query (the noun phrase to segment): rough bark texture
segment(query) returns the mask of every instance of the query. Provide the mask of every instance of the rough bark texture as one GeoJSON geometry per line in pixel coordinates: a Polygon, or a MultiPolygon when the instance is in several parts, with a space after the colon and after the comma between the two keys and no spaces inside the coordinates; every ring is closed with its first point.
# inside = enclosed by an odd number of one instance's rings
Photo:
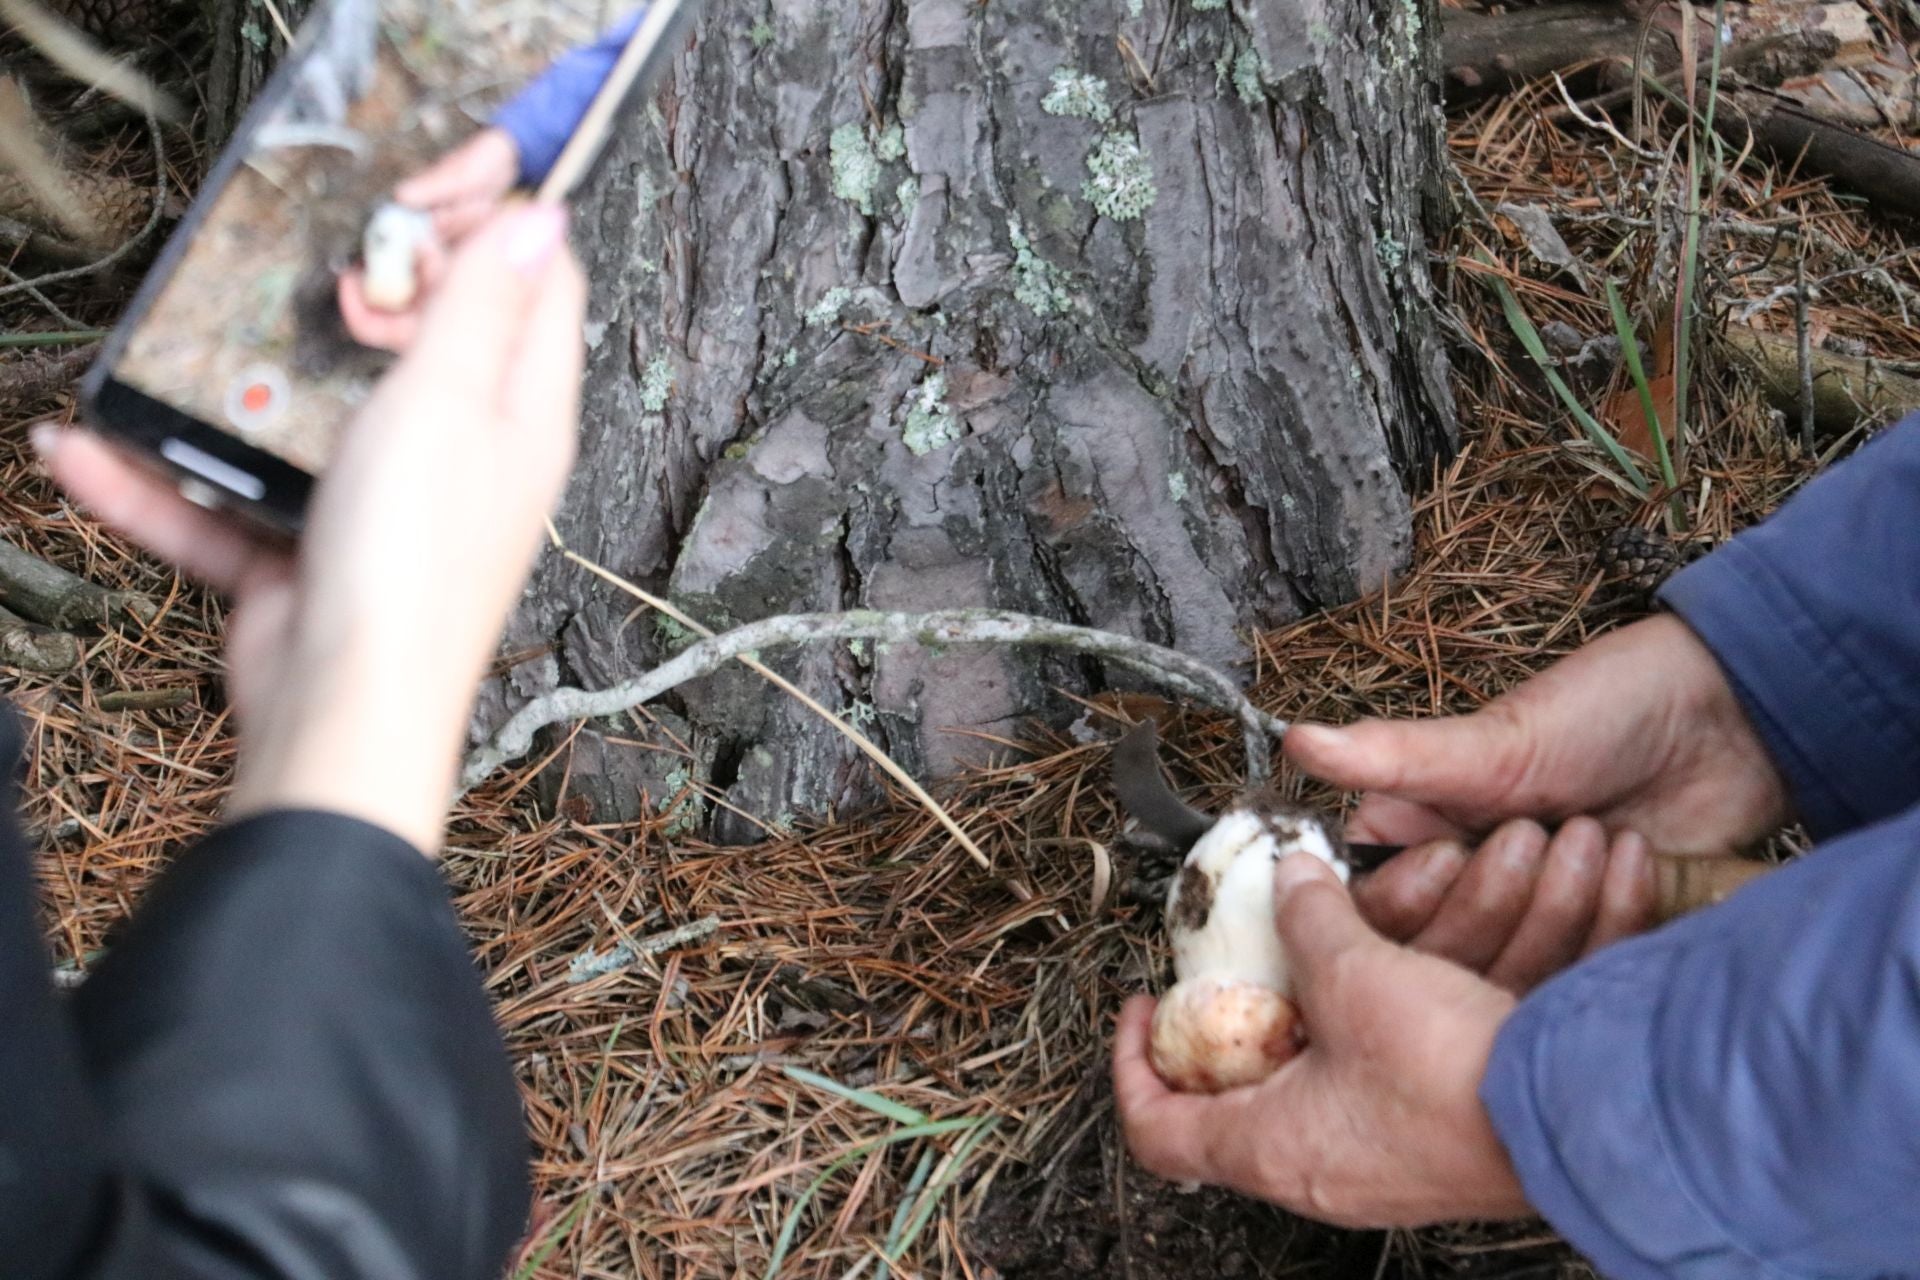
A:
{"type": "MultiPolygon", "coordinates": [[[[715,0],[667,87],[620,131],[575,222],[593,283],[582,461],[559,526],[574,550],[672,597],[714,628],[785,611],[995,606],[1116,630],[1229,666],[1248,657],[1245,634],[1378,587],[1409,553],[1409,485],[1453,439],[1453,421],[1422,246],[1438,201],[1439,114],[1417,0],[1116,0],[1078,5],[1059,0],[715,0]]],[[[872,797],[871,768],[835,733],[743,669],[683,689],[681,732],[593,724],[596,802],[629,812],[660,758],[620,736],[690,749],[692,773],[726,793],[713,827],[722,838],[751,838],[792,813],[842,810],[872,797]]],[[[945,774],[1030,716],[1068,709],[1054,687],[1086,691],[1124,682],[1092,662],[1019,652],[852,646],[777,655],[777,669],[858,721],[921,777],[945,774]]],[[[626,676],[679,643],[612,588],[552,556],[540,569],[507,647],[559,643],[516,669],[482,708],[485,718],[562,679],[595,688],[626,676]]]]}

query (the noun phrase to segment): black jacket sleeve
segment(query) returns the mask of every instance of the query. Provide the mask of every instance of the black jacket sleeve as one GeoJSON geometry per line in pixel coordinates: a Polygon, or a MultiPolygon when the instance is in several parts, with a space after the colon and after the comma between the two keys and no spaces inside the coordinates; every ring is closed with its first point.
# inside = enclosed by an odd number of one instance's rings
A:
{"type": "MultiPolygon", "coordinates": [[[[7,1275],[31,1278],[294,1277],[493,1280],[525,1226],[529,1196],[525,1126],[504,1047],[436,867],[391,833],[339,815],[305,811],[266,814],[223,828],[163,872],[94,973],[67,1003],[55,999],[32,909],[32,876],[9,791],[0,812],[0,993],[9,1012],[0,1047],[0,1253],[7,1275]]],[[[20,737],[10,716],[0,741],[11,781],[20,737]]]]}

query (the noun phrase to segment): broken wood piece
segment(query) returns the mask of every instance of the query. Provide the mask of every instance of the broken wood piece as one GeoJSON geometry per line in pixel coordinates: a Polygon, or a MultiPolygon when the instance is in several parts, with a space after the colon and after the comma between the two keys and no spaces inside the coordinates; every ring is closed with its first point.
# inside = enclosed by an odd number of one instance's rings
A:
{"type": "Polygon", "coordinates": [[[40,674],[59,674],[74,668],[81,659],[81,643],[75,636],[36,624],[0,607],[0,666],[40,674]]]}
{"type": "Polygon", "coordinates": [[[1744,88],[1723,94],[1714,128],[1734,146],[1744,146],[1750,133],[1754,142],[1782,164],[1799,164],[1803,170],[1824,174],[1863,197],[1884,213],[1912,216],[1920,207],[1920,156],[1863,134],[1851,127],[1823,119],[1782,95],[1744,88]]]}
{"type": "Polygon", "coordinates": [[[157,616],[158,608],[151,599],[138,593],[112,590],[98,586],[46,562],[6,542],[0,541],[0,604],[42,624],[63,630],[86,626],[99,627],[122,625],[129,621],[145,624],[157,616]]]}
{"type": "Polygon", "coordinates": [[[36,351],[0,361],[0,393],[12,404],[23,409],[33,407],[53,397],[69,392],[98,353],[98,343],[88,343],[82,346],[58,351],[36,351]]]}
{"type": "MultiPolygon", "coordinates": [[[[1658,12],[1642,46],[1642,17],[1624,5],[1593,0],[1492,14],[1445,9],[1441,39],[1444,95],[1450,107],[1519,86],[1558,71],[1586,68],[1576,79],[1579,90],[1608,90],[1644,56],[1639,72],[1659,76],[1682,66],[1679,17],[1665,8],[1658,12]]],[[[1872,59],[1878,51],[1866,9],[1850,0],[1774,0],[1766,5],[1740,5],[1728,11],[1729,44],[1722,51],[1722,70],[1737,70],[1764,84],[1828,66],[1872,59]]],[[[1705,68],[1712,54],[1715,26],[1713,5],[1693,5],[1697,65],[1705,68]]]]}
{"type": "MultiPolygon", "coordinates": [[[[1856,357],[1816,348],[1810,352],[1815,426],[1826,439],[1838,438],[1864,422],[1883,422],[1920,407],[1920,380],[1897,371],[1870,357],[1856,357]]],[[[1792,336],[1733,326],[1725,335],[1732,350],[1753,373],[1757,384],[1773,407],[1793,419],[1801,412],[1802,381],[1798,344],[1792,336]]]]}
{"type": "Polygon", "coordinates": [[[140,690],[115,690],[101,694],[96,702],[100,711],[110,713],[167,709],[183,706],[192,701],[194,691],[185,685],[161,688],[140,690]]]}

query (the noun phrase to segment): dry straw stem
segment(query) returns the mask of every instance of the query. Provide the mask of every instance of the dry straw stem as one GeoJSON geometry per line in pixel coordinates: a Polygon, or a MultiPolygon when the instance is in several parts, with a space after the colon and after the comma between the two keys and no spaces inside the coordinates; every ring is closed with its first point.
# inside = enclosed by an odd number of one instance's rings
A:
{"type": "Polygon", "coordinates": [[[87,242],[101,239],[101,226],[75,192],[71,180],[41,138],[35,118],[16,80],[0,77],[0,169],[8,172],[25,187],[34,204],[67,233],[87,242]]]}

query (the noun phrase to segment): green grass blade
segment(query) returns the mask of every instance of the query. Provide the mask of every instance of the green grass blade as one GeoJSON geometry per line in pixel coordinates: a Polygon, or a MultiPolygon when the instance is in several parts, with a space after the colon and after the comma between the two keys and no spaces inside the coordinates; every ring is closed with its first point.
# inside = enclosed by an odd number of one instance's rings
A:
{"type": "Polygon", "coordinates": [[[952,1156],[933,1185],[926,1189],[904,1235],[886,1251],[889,1263],[897,1263],[900,1256],[915,1241],[949,1186],[961,1173],[974,1149],[996,1128],[1001,1117],[995,1116],[986,1119],[957,1145],[952,1156]]]}
{"type": "Polygon", "coordinates": [[[882,1247],[882,1253],[889,1261],[897,1256],[900,1238],[918,1197],[932,1171],[936,1152],[929,1148],[923,1154],[903,1192],[882,1247]]]}
{"type": "Polygon", "coordinates": [[[1543,343],[1512,290],[1503,279],[1493,275],[1490,280],[1499,297],[1508,322],[1516,337],[1545,377],[1561,401],[1575,417],[1589,438],[1605,452],[1622,474],[1624,486],[1644,499],[1650,489],[1647,478],[1625,449],[1580,403],[1552,365],[1543,343]]]}
{"type": "Polygon", "coordinates": [[[1656,408],[1649,380],[1641,362],[1637,336],[1614,281],[1607,280],[1606,290],[1617,336],[1653,440],[1658,465],[1663,482],[1670,490],[1679,488],[1675,471],[1667,444],[1663,425],[1656,408]]]}
{"type": "Polygon", "coordinates": [[[791,1248],[803,1210],[824,1183],[848,1164],[873,1150],[911,1140],[970,1129],[982,1123],[979,1117],[966,1117],[917,1124],[856,1144],[834,1160],[815,1177],[796,1200],[784,1221],[764,1276],[766,1280],[774,1280],[791,1248]]]}
{"type": "Polygon", "coordinates": [[[783,1071],[792,1079],[826,1091],[853,1102],[874,1113],[903,1124],[913,1125],[924,1122],[927,1118],[923,1113],[871,1091],[844,1085],[829,1078],[795,1066],[784,1066],[783,1071]]]}
{"type": "Polygon", "coordinates": [[[65,345],[75,345],[98,340],[107,336],[107,330],[83,330],[10,333],[0,334],[0,349],[19,348],[32,348],[65,345]]]}
{"type": "Polygon", "coordinates": [[[583,1215],[596,1189],[590,1186],[582,1191],[579,1197],[567,1214],[548,1234],[537,1249],[515,1273],[514,1280],[527,1280],[566,1237],[573,1229],[583,1215]]]}

